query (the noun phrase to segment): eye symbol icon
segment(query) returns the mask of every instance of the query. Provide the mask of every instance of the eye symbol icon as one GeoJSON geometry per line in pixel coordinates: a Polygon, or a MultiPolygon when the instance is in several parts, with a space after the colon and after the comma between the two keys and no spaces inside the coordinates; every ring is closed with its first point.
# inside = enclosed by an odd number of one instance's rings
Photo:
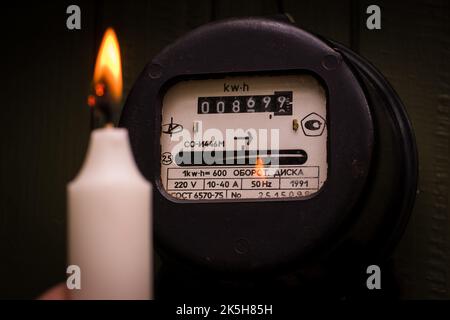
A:
{"type": "Polygon", "coordinates": [[[321,128],[322,124],[320,121],[316,120],[310,120],[305,123],[305,128],[309,130],[319,130],[321,128]]]}
{"type": "Polygon", "coordinates": [[[323,133],[326,125],[326,121],[323,117],[316,113],[312,113],[308,115],[301,121],[302,127],[302,129],[306,137],[307,136],[321,136],[323,133]]]}

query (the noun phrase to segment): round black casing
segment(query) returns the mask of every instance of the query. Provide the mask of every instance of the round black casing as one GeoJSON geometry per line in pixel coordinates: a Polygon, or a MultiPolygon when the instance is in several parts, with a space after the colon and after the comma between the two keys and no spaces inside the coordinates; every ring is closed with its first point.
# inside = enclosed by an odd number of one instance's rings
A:
{"type": "Polygon", "coordinates": [[[341,256],[365,259],[380,256],[403,228],[414,198],[417,164],[413,135],[401,103],[383,78],[367,63],[340,45],[320,39],[286,22],[264,18],[244,18],[214,22],[194,30],[166,48],[147,65],[132,89],[122,114],[120,125],[128,129],[133,151],[140,170],[154,185],[154,227],[157,249],[162,256],[192,268],[222,274],[275,273],[295,269],[312,261],[342,261],[341,256]],[[307,200],[224,202],[182,202],[168,197],[162,187],[160,179],[160,145],[162,100],[167,90],[178,81],[193,79],[204,79],[238,75],[293,74],[307,72],[320,80],[327,93],[328,159],[328,178],[321,192],[307,200]],[[392,191],[392,194],[384,194],[383,190],[392,191]]]}

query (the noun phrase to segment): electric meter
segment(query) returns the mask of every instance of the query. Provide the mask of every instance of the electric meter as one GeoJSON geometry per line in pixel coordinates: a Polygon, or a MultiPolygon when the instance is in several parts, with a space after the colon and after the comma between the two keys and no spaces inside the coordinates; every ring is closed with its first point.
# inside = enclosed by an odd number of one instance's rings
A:
{"type": "Polygon", "coordinates": [[[148,64],[131,91],[121,118],[121,125],[128,128],[134,154],[141,172],[154,184],[154,215],[155,239],[166,270],[175,268],[192,287],[199,287],[220,279],[235,285],[288,275],[293,279],[299,279],[313,269],[323,276],[346,267],[381,261],[387,256],[403,230],[414,200],[417,176],[417,158],[413,133],[402,104],[386,80],[366,61],[341,45],[305,32],[289,22],[266,18],[240,18],[210,23],[191,32],[166,48],[148,64]]]}

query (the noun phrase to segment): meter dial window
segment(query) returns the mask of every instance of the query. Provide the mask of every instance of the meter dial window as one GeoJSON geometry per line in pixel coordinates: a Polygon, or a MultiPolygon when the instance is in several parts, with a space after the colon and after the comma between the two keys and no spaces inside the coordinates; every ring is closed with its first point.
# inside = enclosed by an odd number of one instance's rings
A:
{"type": "Polygon", "coordinates": [[[161,184],[166,193],[173,199],[189,201],[254,201],[279,199],[292,200],[308,199],[318,193],[327,179],[327,104],[325,91],[317,79],[309,75],[235,77],[216,79],[181,81],[167,91],[163,101],[161,135],[161,184]]]}

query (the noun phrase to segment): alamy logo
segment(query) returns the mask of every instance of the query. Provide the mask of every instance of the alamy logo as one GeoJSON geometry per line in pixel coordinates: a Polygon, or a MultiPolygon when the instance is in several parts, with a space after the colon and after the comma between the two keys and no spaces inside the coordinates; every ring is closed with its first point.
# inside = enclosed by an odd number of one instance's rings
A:
{"type": "Polygon", "coordinates": [[[379,266],[375,265],[371,265],[367,267],[366,273],[371,276],[367,277],[366,285],[369,290],[375,290],[373,289],[380,290],[381,288],[381,270],[379,266]]]}
{"type": "MultiPolygon", "coordinates": [[[[256,165],[274,168],[278,168],[280,155],[279,140],[279,128],[267,129],[257,129],[253,128],[245,129],[240,128],[223,130],[215,128],[209,128],[203,132],[203,125],[202,121],[195,121],[193,128],[193,133],[189,130],[173,122],[173,118],[171,123],[163,125],[163,133],[170,134],[172,142],[177,142],[171,150],[172,160],[180,166],[187,165],[221,165],[225,164],[230,165],[238,164],[245,165],[256,165]]],[[[296,154],[295,156],[299,158],[306,157],[306,154],[296,154]]],[[[169,162],[167,156],[164,161],[169,162]]]]}
{"type": "Polygon", "coordinates": [[[67,267],[66,273],[69,275],[66,281],[66,285],[69,290],[80,290],[81,288],[81,270],[79,266],[75,265],[71,265],[67,267]]]}
{"type": "Polygon", "coordinates": [[[381,10],[379,6],[377,5],[371,5],[367,7],[366,12],[366,13],[371,15],[366,19],[366,25],[367,29],[372,30],[380,30],[381,28],[381,10]]]}
{"type": "Polygon", "coordinates": [[[66,12],[69,16],[66,21],[66,25],[67,29],[72,30],[80,30],[81,28],[81,10],[79,6],[77,5],[71,5],[67,7],[66,12]]]}

